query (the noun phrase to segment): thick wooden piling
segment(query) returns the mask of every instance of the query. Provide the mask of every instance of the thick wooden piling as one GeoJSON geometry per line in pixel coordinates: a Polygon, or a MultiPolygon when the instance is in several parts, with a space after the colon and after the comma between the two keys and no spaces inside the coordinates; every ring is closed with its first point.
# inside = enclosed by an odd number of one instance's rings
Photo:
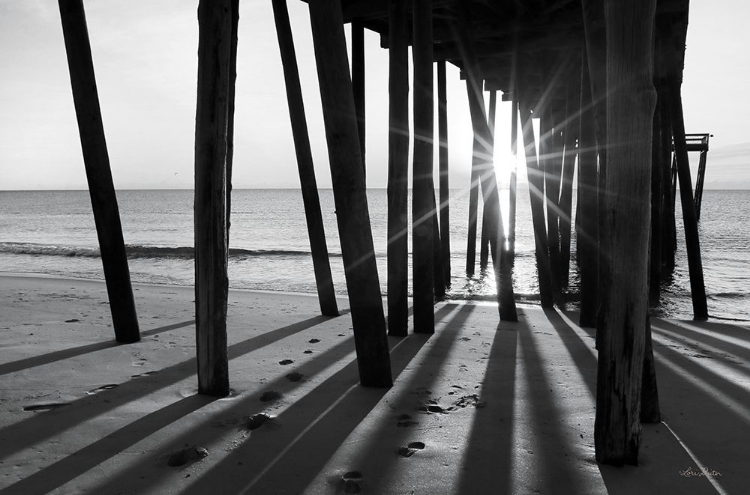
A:
{"type": "Polygon", "coordinates": [[[509,186],[509,222],[507,239],[510,261],[514,260],[515,252],[516,228],[517,192],[517,145],[519,112],[518,101],[515,94],[513,96],[511,115],[511,150],[513,162],[511,168],[509,186]]]}
{"type": "Polygon", "coordinates": [[[559,211],[558,207],[562,160],[562,142],[559,123],[561,119],[558,105],[546,107],[540,120],[540,158],[544,172],[544,186],[547,226],[547,234],[551,275],[554,293],[559,296],[560,290],[559,275],[561,268],[560,260],[559,211]]]}
{"type": "Polygon", "coordinates": [[[685,240],[688,256],[692,303],[695,320],[708,320],[708,314],[700,248],[697,218],[693,200],[693,192],[689,167],[689,161],[685,137],[685,131],[680,90],[680,81],[677,74],[671,74],[668,78],[668,89],[667,94],[673,133],[675,155],[676,159],[685,235],[685,240]]]}
{"type": "Polygon", "coordinates": [[[140,336],[118,206],[112,176],[101,114],[84,8],[82,0],[58,0],[75,109],[77,118],[86,174],[103,267],[116,341],[126,343],[140,341],[140,336]]]}
{"type": "Polygon", "coordinates": [[[434,297],[436,301],[441,301],[445,299],[446,293],[446,287],[443,269],[443,259],[440,233],[440,229],[437,212],[438,210],[434,197],[433,198],[433,209],[435,213],[432,216],[433,222],[433,263],[434,285],[434,297]]]}
{"type": "Polygon", "coordinates": [[[364,26],[361,18],[355,18],[351,23],[351,49],[352,71],[352,81],[353,91],[357,120],[358,132],[363,169],[366,173],[366,115],[365,92],[366,85],[365,70],[365,55],[364,26]]]}
{"type": "Polygon", "coordinates": [[[577,245],[577,260],[579,264],[581,301],[580,305],[579,326],[596,328],[598,305],[598,241],[599,237],[598,204],[598,182],[595,126],[591,95],[591,85],[589,78],[588,61],[583,57],[581,82],[581,108],[579,153],[578,198],[576,221],[577,245]]]}
{"type": "Polygon", "coordinates": [[[440,205],[439,209],[441,250],[443,266],[443,275],[446,289],[450,287],[451,281],[450,217],[449,164],[447,105],[446,74],[446,62],[442,60],[437,62],[438,119],[439,153],[439,195],[440,205]]]}
{"type": "Polygon", "coordinates": [[[474,135],[472,170],[476,170],[481,185],[484,207],[488,212],[487,226],[496,284],[499,316],[502,321],[518,321],[514,294],[509,256],[506,245],[498,233],[504,230],[500,209],[499,196],[494,166],[488,152],[488,146],[492,138],[486,115],[482,93],[482,81],[477,77],[476,68],[478,66],[475,43],[471,31],[468,7],[466,3],[459,3],[458,22],[457,32],[465,63],[467,76],[466,81],[470,113],[474,135]]]}
{"type": "Polygon", "coordinates": [[[641,435],[640,411],[648,302],[648,243],[650,227],[650,199],[652,127],[656,96],[653,84],[654,50],[653,37],[656,0],[640,2],[638,10],[628,4],[609,0],[605,4],[607,60],[607,134],[609,142],[606,187],[605,229],[601,240],[611,255],[608,279],[613,282],[605,295],[605,311],[602,316],[604,333],[599,342],[595,429],[595,455],[599,462],[610,464],[637,464],[641,435]]]}
{"type": "Polygon", "coordinates": [[[229,235],[231,224],[231,205],[234,146],[234,121],[236,90],[236,64],[238,41],[239,5],[239,0],[232,0],[231,6],[232,12],[230,50],[229,82],[228,91],[227,139],[226,174],[226,223],[227,247],[229,244],[229,235]]]}
{"type": "Polygon", "coordinates": [[[351,310],[360,381],[362,386],[387,387],[393,385],[384,316],[370,223],[356,120],[356,114],[349,70],[341,7],[339,0],[310,2],[309,7],[317,69],[322,103],[340,241],[351,310]]]}
{"type": "Polygon", "coordinates": [[[388,291],[388,335],[401,336],[407,335],[408,311],[408,186],[409,124],[408,28],[407,7],[406,2],[399,0],[389,0],[389,111],[388,178],[387,190],[388,202],[388,245],[387,249],[388,291]]]}
{"type": "Polygon", "coordinates": [[[412,222],[412,240],[414,331],[418,333],[434,333],[433,221],[434,211],[433,152],[434,133],[432,15],[432,0],[413,0],[413,40],[412,49],[414,69],[414,87],[413,102],[414,124],[412,222]]]}
{"type": "Polygon", "coordinates": [[[662,248],[661,255],[662,265],[667,272],[671,272],[675,268],[676,237],[675,203],[672,172],[672,131],[667,92],[665,81],[657,81],[658,100],[663,103],[657,107],[659,114],[661,142],[659,148],[661,152],[659,159],[658,166],[661,173],[662,197],[661,242],[662,248]]]}
{"type": "Polygon", "coordinates": [[[339,316],[331,271],[317,186],[307,125],[293,38],[287,8],[286,0],[272,0],[275,21],[286,86],[286,90],[303,200],[319,301],[322,314],[328,316],[339,316]]]}
{"type": "Polygon", "coordinates": [[[662,178],[663,174],[660,165],[661,147],[663,142],[661,136],[661,114],[660,107],[666,103],[657,98],[657,104],[653,120],[651,188],[651,230],[649,256],[649,303],[651,307],[658,305],[660,298],[661,274],[662,261],[661,257],[662,249],[661,243],[662,239],[663,195],[662,178]]]}
{"type": "Polygon", "coordinates": [[[195,254],[196,338],[199,393],[223,397],[229,393],[226,322],[228,289],[227,263],[228,245],[226,210],[227,179],[226,170],[228,119],[228,99],[231,62],[232,0],[213,1],[201,0],[198,9],[199,33],[195,152],[195,254]]]}
{"type": "MultiPolygon", "coordinates": [[[[480,269],[486,269],[488,262],[490,243],[487,230],[489,217],[488,213],[489,209],[483,209],[483,215],[480,248],[480,269]]],[[[495,125],[497,98],[497,92],[493,89],[490,93],[488,120],[488,125],[491,138],[491,142],[487,145],[489,157],[494,157],[495,125]]],[[[504,238],[505,234],[503,231],[500,238],[504,238]]],[[[493,257],[496,255],[493,252],[493,257]]]]}
{"type": "Polygon", "coordinates": [[[519,100],[521,119],[521,125],[527,169],[530,200],[535,243],[535,252],[539,285],[541,306],[546,308],[553,307],[554,303],[553,291],[550,267],[544,211],[544,178],[537,159],[536,145],[533,132],[531,108],[521,93],[519,100]]]}
{"type": "Polygon", "coordinates": [[[560,197],[559,203],[560,211],[559,227],[560,233],[560,252],[561,262],[559,280],[562,288],[567,288],[569,284],[571,245],[572,209],[573,182],[577,155],[578,155],[576,145],[580,132],[580,77],[574,78],[569,77],[567,84],[566,109],[566,118],[563,128],[564,150],[560,197]]]}
{"type": "MultiPolygon", "coordinates": [[[[581,0],[583,11],[586,50],[590,80],[599,167],[597,189],[598,200],[597,204],[599,225],[598,231],[601,237],[605,227],[603,223],[605,219],[604,210],[605,205],[604,186],[606,181],[607,163],[607,117],[606,98],[607,94],[606,73],[606,40],[604,10],[604,3],[598,0],[581,0]]],[[[599,308],[598,312],[602,314],[606,309],[600,306],[607,300],[604,296],[612,282],[606,278],[608,272],[606,268],[611,255],[604,249],[599,238],[598,261],[599,269],[598,274],[599,308]]],[[[597,324],[597,344],[603,332],[601,325],[597,324]]]]}
{"type": "Polygon", "coordinates": [[[479,174],[472,164],[470,176],[469,203],[469,210],[467,236],[467,246],[466,273],[467,277],[471,277],[475,274],[476,256],[477,224],[478,210],[478,196],[480,184],[479,174]]]}

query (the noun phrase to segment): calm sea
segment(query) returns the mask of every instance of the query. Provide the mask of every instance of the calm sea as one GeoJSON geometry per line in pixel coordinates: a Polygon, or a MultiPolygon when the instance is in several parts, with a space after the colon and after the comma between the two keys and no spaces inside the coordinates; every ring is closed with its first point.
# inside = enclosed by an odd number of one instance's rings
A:
{"type": "MultiPolygon", "coordinates": [[[[90,201],[86,191],[0,191],[0,272],[43,274],[90,279],[103,279],[90,201]]],[[[301,196],[298,190],[235,190],[233,194],[229,273],[231,288],[315,293],[315,284],[301,196]]],[[[193,192],[189,190],[133,190],[117,192],[133,282],[192,285],[193,192]]],[[[715,318],[750,321],[750,230],[743,228],[750,208],[750,191],[709,191],[704,192],[700,229],[705,279],[710,315],[715,318]]],[[[468,208],[468,191],[454,190],[451,197],[451,237],[452,285],[448,296],[458,299],[493,299],[495,285],[492,272],[484,273],[477,268],[475,277],[465,275],[468,208]]],[[[520,189],[518,198],[516,259],[513,272],[516,295],[519,300],[538,301],[528,192],[520,189]]],[[[665,283],[665,297],[658,314],[678,318],[692,318],[684,240],[680,234],[676,269],[672,278],[665,283]]],[[[368,190],[369,207],[382,293],[386,294],[387,198],[385,189],[368,190]]],[[[346,291],[331,190],[321,190],[320,195],[334,281],[338,294],[346,291]]],[[[570,292],[577,291],[577,275],[574,268],[570,278],[570,292]]],[[[503,213],[507,215],[507,191],[502,191],[503,213]]]]}

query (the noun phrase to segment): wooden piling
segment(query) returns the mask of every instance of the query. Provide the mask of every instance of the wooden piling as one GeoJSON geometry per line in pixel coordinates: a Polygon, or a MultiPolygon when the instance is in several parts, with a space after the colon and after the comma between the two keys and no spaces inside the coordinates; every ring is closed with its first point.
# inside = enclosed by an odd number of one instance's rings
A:
{"type": "Polygon", "coordinates": [[[385,329],[385,323],[370,223],[354,104],[340,0],[310,2],[309,7],[314,47],[327,141],[338,227],[351,310],[358,367],[361,386],[388,387],[392,385],[389,350],[385,329]]]}
{"type": "Polygon", "coordinates": [[[668,90],[667,94],[673,133],[675,155],[679,182],[686,245],[688,258],[692,303],[695,320],[708,320],[708,314],[700,248],[697,218],[694,206],[688,154],[685,139],[685,131],[681,97],[679,75],[672,73],[668,78],[668,90]]]}
{"type": "Polygon", "coordinates": [[[666,81],[659,81],[657,85],[658,99],[664,103],[656,107],[659,111],[660,131],[661,142],[659,148],[661,152],[658,164],[661,173],[662,197],[661,243],[662,247],[661,256],[663,268],[670,273],[675,268],[676,238],[675,200],[674,194],[672,167],[672,127],[667,94],[666,81]]]}
{"type": "Polygon", "coordinates": [[[535,243],[535,252],[540,294],[541,307],[550,308],[554,305],[553,289],[550,268],[544,210],[544,178],[537,159],[536,146],[533,130],[530,105],[520,93],[519,100],[522,132],[526,162],[531,209],[535,243]]]}
{"type": "Polygon", "coordinates": [[[559,224],[559,200],[562,165],[562,155],[563,147],[562,136],[560,132],[561,112],[556,104],[545,112],[540,122],[540,134],[541,144],[545,145],[540,156],[544,164],[544,173],[548,245],[550,257],[551,278],[554,292],[559,296],[561,289],[559,278],[561,267],[559,224]]]}
{"type": "Polygon", "coordinates": [[[436,301],[441,301],[445,299],[446,293],[446,287],[443,269],[443,259],[440,234],[440,229],[437,212],[438,210],[434,197],[433,198],[433,211],[436,212],[432,215],[433,225],[433,263],[434,285],[434,297],[436,301]]]}
{"type": "Polygon", "coordinates": [[[467,246],[466,273],[467,277],[471,277],[475,274],[476,254],[477,224],[478,210],[478,196],[480,184],[479,175],[473,164],[470,174],[469,205],[469,212],[467,234],[467,246]]]}
{"type": "Polygon", "coordinates": [[[657,97],[657,104],[653,120],[651,187],[651,230],[649,256],[649,303],[652,308],[659,304],[661,280],[662,227],[661,223],[663,215],[662,208],[663,202],[662,171],[660,165],[661,147],[663,142],[661,138],[661,114],[660,107],[666,103],[657,97]]]}
{"type": "Polygon", "coordinates": [[[591,85],[589,78],[588,63],[584,56],[581,72],[581,116],[579,149],[578,200],[576,220],[577,246],[577,255],[580,277],[580,292],[581,296],[579,326],[596,328],[598,305],[598,242],[599,236],[598,205],[598,182],[595,126],[591,95],[591,85]]]}
{"type": "Polygon", "coordinates": [[[275,21],[286,86],[286,90],[303,200],[319,301],[322,314],[328,316],[339,316],[331,271],[327,246],[308,132],[293,38],[287,8],[286,0],[272,0],[275,21]]]}
{"type": "Polygon", "coordinates": [[[481,184],[484,207],[488,212],[488,235],[496,283],[499,316],[502,321],[518,321],[508,250],[498,233],[504,230],[500,209],[498,188],[494,167],[487,149],[492,138],[486,115],[482,93],[482,82],[476,74],[477,60],[475,43],[471,31],[468,4],[460,1],[458,12],[458,38],[463,54],[467,76],[466,81],[470,113],[474,135],[472,170],[476,170],[481,184]]]}
{"type": "Polygon", "coordinates": [[[408,28],[407,3],[400,0],[389,0],[389,116],[388,173],[387,193],[388,199],[388,237],[387,258],[388,282],[388,334],[395,336],[407,336],[408,304],[408,186],[409,124],[408,28]]]}
{"type": "Polygon", "coordinates": [[[196,338],[199,393],[223,397],[229,393],[226,325],[228,286],[227,266],[228,260],[227,211],[227,168],[228,98],[231,61],[232,0],[211,1],[201,0],[198,9],[199,30],[195,157],[195,270],[196,338]]]}
{"type": "Polygon", "coordinates": [[[595,428],[595,453],[597,461],[608,464],[637,464],[641,435],[640,411],[648,302],[648,243],[650,227],[650,198],[652,127],[656,96],[653,84],[654,50],[653,36],[656,0],[640,2],[638,9],[616,0],[609,0],[604,3],[606,26],[606,43],[608,168],[606,180],[606,229],[602,234],[602,242],[611,256],[607,277],[612,283],[607,292],[602,321],[604,332],[599,341],[595,428]]]}
{"type": "Polygon", "coordinates": [[[413,39],[412,50],[414,69],[414,88],[413,101],[414,129],[412,199],[412,241],[414,329],[415,333],[434,333],[434,284],[433,261],[433,223],[434,209],[433,158],[434,126],[433,117],[433,83],[432,0],[413,0],[413,39]]]}
{"type": "Polygon", "coordinates": [[[226,174],[226,224],[227,246],[229,245],[229,235],[231,224],[231,206],[234,140],[234,122],[236,87],[236,64],[238,40],[239,4],[239,0],[232,0],[231,6],[232,12],[231,28],[230,51],[230,59],[228,91],[227,137],[226,174]]]}
{"type": "MultiPolygon", "coordinates": [[[[494,157],[495,124],[497,97],[497,93],[494,89],[490,94],[488,118],[488,124],[491,140],[487,147],[489,157],[494,157]]],[[[488,264],[488,259],[490,244],[489,238],[487,234],[488,210],[483,208],[483,215],[480,248],[480,268],[485,270],[488,264]]],[[[505,234],[500,232],[501,238],[504,238],[505,234]]],[[[493,257],[496,255],[493,252],[493,257]]]]}
{"type": "MultiPolygon", "coordinates": [[[[604,195],[607,167],[607,113],[606,100],[607,94],[606,71],[606,40],[604,10],[604,3],[598,0],[581,0],[583,11],[585,38],[595,126],[599,170],[598,174],[597,193],[598,198],[597,205],[599,226],[598,230],[600,237],[606,227],[602,224],[605,220],[604,209],[606,199],[604,195]]],[[[598,261],[598,287],[600,307],[598,313],[604,313],[607,309],[600,306],[606,302],[604,295],[612,283],[606,277],[608,272],[607,267],[610,255],[603,247],[599,238],[598,261]]],[[[597,324],[597,346],[603,331],[600,324],[597,324]]]]}
{"type": "Polygon", "coordinates": [[[126,343],[140,341],[140,336],[118,206],[112,176],[104,132],[84,8],[82,0],[58,0],[74,103],[77,118],[86,174],[103,267],[116,341],[126,343]]]}
{"type": "Polygon", "coordinates": [[[351,23],[351,49],[352,71],[352,82],[357,121],[360,149],[362,157],[362,165],[366,175],[366,115],[365,92],[366,82],[365,73],[365,55],[364,26],[361,18],[355,18],[351,23]]]}
{"type": "Polygon", "coordinates": [[[573,182],[576,163],[577,151],[576,145],[580,132],[580,77],[574,78],[568,77],[566,101],[566,117],[563,129],[564,149],[559,206],[560,210],[559,228],[560,232],[560,253],[561,261],[560,272],[558,276],[562,288],[568,288],[569,282],[571,243],[572,207],[573,182]]]}
{"type": "Polygon", "coordinates": [[[509,187],[509,223],[507,240],[510,260],[514,260],[515,252],[516,228],[517,192],[517,143],[519,110],[517,97],[514,92],[513,97],[511,113],[511,150],[513,163],[511,167],[509,187]]]}
{"type": "Polygon", "coordinates": [[[440,208],[439,212],[440,222],[440,234],[444,281],[446,289],[450,287],[451,281],[450,217],[449,167],[448,142],[447,100],[446,81],[446,62],[442,60],[437,62],[438,115],[439,157],[439,192],[440,208]]]}

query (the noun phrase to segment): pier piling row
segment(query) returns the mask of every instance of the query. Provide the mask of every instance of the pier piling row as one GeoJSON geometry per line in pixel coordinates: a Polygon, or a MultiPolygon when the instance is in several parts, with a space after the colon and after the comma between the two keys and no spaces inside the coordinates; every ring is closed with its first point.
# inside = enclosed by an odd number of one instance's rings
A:
{"type": "MultiPolygon", "coordinates": [[[[641,421],[658,421],[658,403],[647,307],[658,300],[662,272],[674,267],[674,196],[679,181],[695,319],[708,319],[697,226],[706,156],[701,157],[699,184],[693,197],[680,92],[689,2],[682,0],[532,2],[460,0],[308,0],[336,210],[361,384],[378,388],[393,385],[387,337],[408,335],[408,232],[412,232],[414,333],[435,332],[434,304],[451,284],[446,64],[457,67],[466,82],[474,139],[471,175],[466,275],[474,275],[480,187],[484,206],[480,264],[493,260],[500,320],[517,321],[512,278],[515,243],[515,169],[511,177],[510,225],[505,235],[493,162],[494,118],[497,91],[512,104],[512,141],[515,154],[519,121],[528,177],[541,306],[564,305],[571,257],[571,228],[576,229],[580,290],[580,325],[597,327],[598,368],[595,452],[600,463],[637,463],[641,421]],[[382,47],[389,50],[388,240],[388,320],[386,324],[367,207],[365,152],[365,30],[380,34],[382,47]],[[414,140],[412,226],[407,225],[409,139],[414,140]],[[413,134],[409,122],[409,44],[413,55],[413,134]],[[437,64],[438,130],[434,128],[433,64],[437,64]],[[578,168],[576,223],[571,222],[574,167],[578,168]],[[436,199],[433,146],[438,138],[439,192],[436,199]],[[344,33],[345,23],[352,24],[351,68],[344,33]],[[489,118],[484,103],[484,91],[491,92],[489,118]],[[540,138],[534,138],[533,120],[539,118],[540,138]],[[672,143],[674,147],[675,178],[670,172],[672,143]]],[[[239,0],[201,0],[198,9],[199,42],[195,153],[195,237],[197,373],[200,393],[219,396],[229,394],[226,327],[233,134],[239,0]]],[[[113,182],[108,160],[82,0],[59,0],[74,101],[117,341],[132,343],[140,338],[113,182]]],[[[285,0],[273,0],[273,4],[321,311],[326,316],[338,315],[327,251],[294,50],[285,0]]]]}

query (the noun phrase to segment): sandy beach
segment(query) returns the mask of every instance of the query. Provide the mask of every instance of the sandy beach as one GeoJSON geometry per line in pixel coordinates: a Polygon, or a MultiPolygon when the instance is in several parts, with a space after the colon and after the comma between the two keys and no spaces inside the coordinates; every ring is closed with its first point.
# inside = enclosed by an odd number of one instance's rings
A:
{"type": "Polygon", "coordinates": [[[289,494],[306,493],[439,494],[614,493],[742,494],[750,483],[747,458],[750,451],[750,327],[743,325],[656,320],[652,322],[663,423],[644,426],[639,467],[602,467],[595,462],[593,444],[596,355],[592,330],[576,327],[576,315],[521,306],[519,323],[500,323],[495,305],[452,300],[436,305],[437,333],[389,339],[395,384],[391,389],[365,389],[358,385],[350,316],[321,317],[316,297],[300,294],[231,291],[228,317],[231,397],[219,399],[197,395],[192,287],[134,285],[142,338],[138,344],[116,345],[103,282],[36,277],[0,276],[0,331],[0,493],[156,493],[289,494]]]}

